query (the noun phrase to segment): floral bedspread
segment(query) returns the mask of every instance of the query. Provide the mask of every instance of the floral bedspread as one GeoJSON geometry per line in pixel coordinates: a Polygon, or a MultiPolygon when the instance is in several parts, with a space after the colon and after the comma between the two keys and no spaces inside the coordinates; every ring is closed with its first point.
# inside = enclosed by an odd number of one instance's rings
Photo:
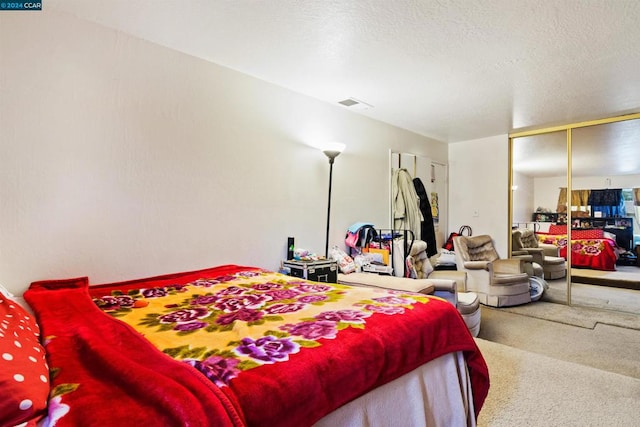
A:
{"type": "MultiPolygon", "coordinates": [[[[311,282],[255,268],[231,266],[99,286],[74,285],[80,306],[89,313],[63,328],[52,320],[42,326],[52,344],[60,339],[57,334],[72,335],[64,344],[102,339],[82,329],[88,317],[103,325],[97,331],[113,352],[120,354],[118,362],[134,379],[140,366],[157,359],[156,369],[162,376],[154,380],[145,375],[146,387],[162,389],[166,369],[193,380],[208,378],[192,392],[195,400],[216,399],[215,412],[204,415],[205,419],[215,416],[225,420],[228,425],[302,426],[311,424],[333,410],[373,388],[392,380],[441,355],[454,351],[464,351],[473,385],[476,414],[480,409],[488,390],[488,374],[486,365],[464,323],[453,306],[442,300],[421,294],[311,282]],[[77,337],[72,328],[80,328],[87,336],[77,337]],[[134,358],[130,367],[127,358],[134,358]]],[[[51,363],[60,371],[56,404],[67,405],[56,417],[61,422],[100,414],[99,410],[86,405],[87,396],[81,393],[82,387],[95,381],[96,372],[86,376],[65,372],[68,360],[52,358],[51,363]]],[[[55,282],[39,282],[28,293],[28,300],[46,320],[52,300],[49,294],[61,291],[55,282]]],[[[166,402],[175,407],[185,404],[184,412],[189,412],[191,402],[166,402]]],[[[131,390],[141,386],[129,378],[131,390]]],[[[121,368],[109,366],[113,376],[121,368]]],[[[143,401],[135,404],[149,406],[140,395],[143,401]]],[[[79,370],[92,370],[83,364],[79,370]]]]}
{"type": "MultiPolygon", "coordinates": [[[[617,255],[615,250],[616,242],[607,238],[600,238],[598,239],[572,239],[571,244],[572,267],[581,268],[588,268],[607,271],[615,271],[616,267],[617,255]]],[[[538,233],[538,242],[543,243],[552,244],[560,248],[559,255],[567,259],[567,235],[558,235],[538,233]]]]}

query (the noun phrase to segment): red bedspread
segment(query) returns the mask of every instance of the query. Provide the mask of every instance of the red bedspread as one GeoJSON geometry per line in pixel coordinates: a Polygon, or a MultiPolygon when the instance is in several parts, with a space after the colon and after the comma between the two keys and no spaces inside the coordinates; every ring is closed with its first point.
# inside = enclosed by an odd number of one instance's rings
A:
{"type": "MultiPolygon", "coordinates": [[[[608,238],[581,238],[579,239],[572,239],[571,244],[572,267],[581,268],[587,268],[606,271],[615,271],[617,258],[616,247],[616,241],[608,238]]],[[[559,256],[567,258],[567,235],[558,235],[539,233],[537,235],[540,243],[552,244],[559,247],[559,256]]]]}
{"type": "Polygon", "coordinates": [[[24,296],[38,316],[53,374],[49,416],[58,426],[73,425],[226,425],[307,426],[347,402],[416,368],[420,365],[449,352],[463,351],[469,368],[477,416],[487,394],[489,385],[487,366],[455,307],[442,300],[420,294],[310,282],[250,267],[226,266],[107,285],[88,287],[87,279],[35,282],[24,296]]]}

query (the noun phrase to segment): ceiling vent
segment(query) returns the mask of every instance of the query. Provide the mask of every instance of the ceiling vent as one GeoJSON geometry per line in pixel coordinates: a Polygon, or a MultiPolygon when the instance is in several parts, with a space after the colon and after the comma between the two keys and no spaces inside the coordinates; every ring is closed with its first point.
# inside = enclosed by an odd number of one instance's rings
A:
{"type": "Polygon", "coordinates": [[[340,104],[350,109],[357,110],[364,110],[368,109],[373,108],[373,106],[362,101],[358,100],[354,98],[350,98],[337,102],[340,104]]]}

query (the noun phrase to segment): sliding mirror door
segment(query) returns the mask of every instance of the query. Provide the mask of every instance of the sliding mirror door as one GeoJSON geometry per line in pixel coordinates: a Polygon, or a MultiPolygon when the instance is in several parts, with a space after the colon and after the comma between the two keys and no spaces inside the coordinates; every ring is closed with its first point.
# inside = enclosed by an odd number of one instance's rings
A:
{"type": "Polygon", "coordinates": [[[510,197],[510,225],[512,229],[534,229],[536,241],[543,246],[550,243],[560,248],[558,255],[566,260],[566,281],[545,277],[550,286],[543,299],[550,301],[634,313],[640,312],[640,266],[637,249],[640,244],[640,125],[640,113],[626,115],[510,134],[510,174],[512,187],[510,197]],[[532,211],[531,218],[527,217],[527,211],[532,211]]]}
{"type": "Polygon", "coordinates": [[[571,304],[595,307],[635,313],[640,312],[640,265],[637,260],[636,245],[640,244],[640,226],[638,219],[639,191],[633,191],[640,187],[640,119],[633,119],[576,128],[572,130],[571,159],[571,180],[574,193],[580,193],[580,197],[574,201],[571,208],[575,213],[572,223],[572,238],[575,246],[573,263],[574,267],[571,282],[571,304]]]}
{"type": "Polygon", "coordinates": [[[550,287],[545,292],[545,300],[568,304],[569,292],[566,263],[559,257],[564,256],[561,246],[566,241],[568,160],[567,149],[567,130],[531,135],[512,137],[510,141],[511,165],[511,256],[518,256],[526,252],[526,248],[537,245],[545,248],[545,256],[542,260],[542,273],[550,287]]]}

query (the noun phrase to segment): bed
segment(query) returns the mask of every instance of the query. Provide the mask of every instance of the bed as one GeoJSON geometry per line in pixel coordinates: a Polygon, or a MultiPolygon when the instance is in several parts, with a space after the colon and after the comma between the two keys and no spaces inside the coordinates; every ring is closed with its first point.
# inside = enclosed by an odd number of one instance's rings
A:
{"type": "MultiPolygon", "coordinates": [[[[617,245],[615,237],[601,229],[591,229],[587,230],[572,230],[571,251],[571,255],[572,259],[571,263],[573,268],[586,268],[607,271],[615,271],[618,258],[620,253],[620,249],[617,245]]],[[[567,235],[566,226],[551,226],[548,233],[536,232],[539,244],[548,244],[559,247],[559,257],[567,258],[567,235]]]]}
{"type": "Polygon", "coordinates": [[[88,278],[33,282],[24,297],[36,315],[37,323],[25,312],[16,317],[31,319],[28,345],[46,354],[50,378],[38,372],[39,396],[22,397],[19,390],[11,390],[13,400],[34,402],[23,415],[30,417],[12,421],[61,426],[74,425],[250,426],[423,425],[474,425],[490,386],[487,365],[456,309],[446,301],[422,294],[306,281],[257,268],[229,265],[116,283],[89,286],[88,278]],[[49,397],[41,396],[44,383],[49,397]],[[41,345],[32,339],[40,337],[41,345]]]}

